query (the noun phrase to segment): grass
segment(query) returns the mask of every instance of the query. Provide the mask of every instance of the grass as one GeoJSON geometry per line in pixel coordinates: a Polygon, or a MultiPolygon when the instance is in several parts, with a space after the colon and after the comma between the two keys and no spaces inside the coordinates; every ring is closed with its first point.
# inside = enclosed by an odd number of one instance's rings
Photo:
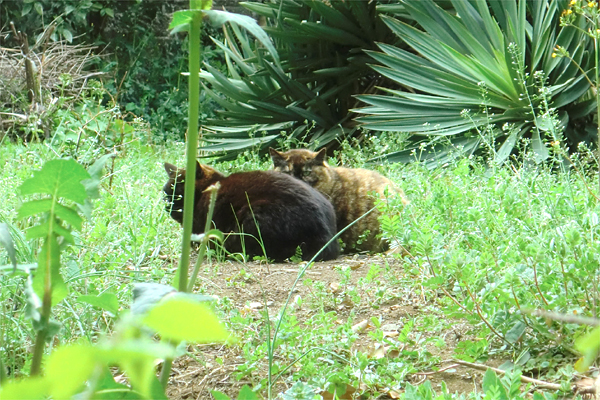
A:
{"type": "MultiPolygon", "coordinates": [[[[578,357],[572,343],[588,331],[588,327],[552,322],[527,314],[528,309],[542,309],[570,314],[597,316],[600,310],[598,261],[600,225],[597,194],[587,189],[594,186],[582,162],[578,171],[535,165],[526,158],[489,174],[481,160],[463,160],[443,170],[428,171],[416,165],[373,166],[399,184],[412,202],[405,210],[400,202],[384,205],[384,234],[409,251],[405,258],[373,257],[333,262],[305,277],[280,331],[274,363],[274,375],[284,371],[277,390],[301,393],[326,389],[363,391],[371,394],[401,392],[421,378],[413,374],[439,368],[443,359],[458,358],[466,361],[517,364],[524,372],[561,383],[573,378],[572,366],[578,357]],[[368,327],[361,331],[354,326],[365,319],[368,327]],[[363,264],[356,271],[353,263],[363,264]]],[[[96,200],[92,217],[86,224],[75,245],[63,253],[63,273],[71,294],[54,309],[54,318],[63,324],[55,344],[95,339],[114,328],[115,317],[77,300],[78,295],[116,293],[123,311],[131,305],[131,285],[137,281],[171,284],[180,250],[181,227],[165,213],[161,190],[166,178],[162,164],[165,160],[183,167],[184,147],[179,142],[160,146],[133,141],[116,157],[112,174],[104,177],[100,199],[96,200]]],[[[253,308],[249,299],[274,303],[270,311],[271,323],[277,322],[279,299],[284,299],[297,266],[290,264],[284,279],[267,281],[270,266],[233,264],[213,258],[204,268],[196,293],[222,293],[217,305],[222,319],[240,339],[239,345],[227,353],[189,346],[189,353],[206,365],[209,359],[230,367],[229,384],[239,381],[264,390],[266,375],[265,317],[261,308],[253,308]],[[278,282],[265,287],[265,299],[258,284],[278,282]],[[231,352],[236,362],[222,359],[231,352]]],[[[23,314],[23,276],[0,275],[2,359],[12,377],[26,373],[32,335],[30,324],[23,314]]],[[[16,212],[21,201],[15,189],[46,161],[57,156],[56,150],[45,145],[19,145],[4,143],[0,148],[0,159],[5,161],[0,176],[0,193],[5,194],[0,209],[0,222],[8,222],[18,239],[33,221],[16,221],[16,212]]],[[[339,156],[345,165],[362,166],[385,146],[401,146],[385,136],[356,145],[346,144],[339,156]]],[[[270,168],[270,161],[247,151],[235,160],[216,165],[222,172],[270,168]]],[[[19,263],[32,263],[38,244],[16,239],[19,263]]],[[[471,392],[462,398],[482,398],[482,393],[471,392]]],[[[2,249],[0,265],[9,263],[2,249]]]]}

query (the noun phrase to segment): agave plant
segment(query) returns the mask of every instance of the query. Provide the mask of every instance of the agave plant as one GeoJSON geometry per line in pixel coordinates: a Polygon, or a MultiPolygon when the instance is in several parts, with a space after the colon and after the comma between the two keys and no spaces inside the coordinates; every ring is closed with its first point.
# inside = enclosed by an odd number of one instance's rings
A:
{"type": "MultiPolygon", "coordinates": [[[[291,137],[304,141],[311,141],[315,147],[324,145],[338,138],[353,134],[357,130],[348,111],[359,104],[352,95],[371,92],[380,77],[366,65],[371,60],[362,50],[377,50],[376,42],[394,43],[400,41],[380,19],[376,2],[331,0],[327,2],[319,1],[270,0],[264,3],[242,3],[245,7],[266,19],[265,30],[273,40],[277,49],[277,58],[266,52],[243,32],[234,27],[225,29],[225,41],[212,40],[224,51],[228,69],[228,77],[208,64],[201,74],[206,92],[223,108],[218,119],[206,121],[213,133],[205,134],[203,138],[207,145],[202,150],[209,153],[226,151],[228,158],[249,147],[264,149],[275,144],[284,129],[291,137]]],[[[394,12],[402,13],[403,6],[393,8],[394,12]]]]}
{"type": "Polygon", "coordinates": [[[458,155],[471,154],[487,145],[496,163],[502,163],[513,151],[520,138],[528,137],[538,162],[548,157],[548,142],[560,140],[564,136],[571,145],[594,138],[596,129],[593,124],[596,103],[586,73],[589,77],[594,68],[594,42],[586,33],[585,21],[574,22],[574,26],[560,26],[559,17],[568,3],[562,0],[452,0],[453,11],[444,10],[431,0],[401,2],[418,25],[414,26],[390,17],[383,17],[386,25],[411,48],[403,49],[387,44],[379,44],[380,52],[368,52],[379,64],[371,68],[402,86],[402,90],[383,89],[390,95],[365,95],[357,97],[370,106],[354,111],[364,115],[356,119],[367,128],[376,131],[394,131],[411,132],[413,141],[433,143],[426,151],[423,145],[380,157],[392,161],[411,161],[417,157],[433,166],[446,162],[458,155]],[[572,59],[556,57],[556,46],[566,50],[572,59]]]}

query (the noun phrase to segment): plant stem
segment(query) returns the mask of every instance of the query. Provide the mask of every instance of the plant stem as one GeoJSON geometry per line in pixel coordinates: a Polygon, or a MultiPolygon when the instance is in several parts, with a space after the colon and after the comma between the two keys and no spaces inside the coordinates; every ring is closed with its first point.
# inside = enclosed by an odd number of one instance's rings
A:
{"type": "MultiPolygon", "coordinates": [[[[37,333],[33,350],[33,357],[31,361],[31,376],[39,375],[41,373],[42,363],[42,358],[44,355],[44,349],[46,346],[46,336],[48,332],[48,322],[50,319],[50,314],[52,307],[52,246],[51,242],[51,234],[44,243],[40,257],[40,262],[44,262],[46,269],[44,276],[44,295],[42,301],[42,309],[40,317],[40,322],[41,328],[37,333]]],[[[49,219],[53,222],[53,217],[49,219]]]]}
{"type": "Polygon", "coordinates": [[[208,233],[211,227],[212,222],[212,218],[214,211],[218,191],[220,187],[220,183],[218,182],[205,190],[210,192],[209,207],[208,212],[206,217],[206,221],[204,230],[205,236],[202,240],[199,248],[197,260],[190,278],[188,287],[186,292],[192,292],[199,270],[201,264],[204,257],[206,253],[206,250],[209,245],[210,235],[209,237],[208,233]]]}
{"type": "MultiPolygon", "coordinates": [[[[190,23],[189,46],[189,98],[188,125],[186,155],[187,160],[186,167],[186,176],[185,185],[183,227],[182,252],[178,269],[179,285],[179,291],[186,292],[188,289],[188,278],[191,244],[190,246],[193,220],[195,186],[196,164],[196,157],[198,145],[198,120],[200,53],[200,30],[202,19],[202,13],[196,13],[190,23]]],[[[190,0],[190,8],[194,7],[194,1],[190,0]]]]}
{"type": "MultiPolygon", "coordinates": [[[[191,238],[193,221],[196,167],[196,159],[198,144],[199,73],[200,69],[200,30],[203,14],[202,12],[193,13],[192,19],[189,25],[189,83],[188,87],[189,93],[188,125],[186,153],[186,177],[185,183],[182,247],[182,252],[177,274],[179,280],[177,289],[182,292],[188,292],[188,279],[191,245],[191,238]]],[[[164,361],[160,377],[161,384],[166,391],[173,360],[169,358],[164,361]]],[[[195,0],[190,0],[190,9],[201,9],[202,3],[195,0]]]]}

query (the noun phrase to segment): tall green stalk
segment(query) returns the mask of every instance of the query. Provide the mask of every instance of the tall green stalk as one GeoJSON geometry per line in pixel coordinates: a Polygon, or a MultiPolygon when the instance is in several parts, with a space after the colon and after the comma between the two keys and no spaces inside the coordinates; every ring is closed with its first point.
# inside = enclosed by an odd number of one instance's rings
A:
{"type": "MultiPolygon", "coordinates": [[[[179,283],[178,287],[179,291],[188,292],[188,272],[189,267],[191,246],[190,247],[193,220],[196,164],[196,159],[198,144],[198,118],[199,96],[199,77],[198,73],[200,69],[200,30],[202,22],[202,13],[194,13],[189,24],[189,82],[188,86],[189,94],[188,126],[186,152],[186,165],[187,177],[192,179],[186,179],[184,188],[185,190],[184,203],[182,252],[178,269],[178,273],[179,283]]],[[[190,10],[201,9],[202,2],[197,0],[190,0],[190,10]]]]}
{"type": "MultiPolygon", "coordinates": [[[[199,88],[200,54],[200,31],[203,15],[201,11],[206,3],[209,9],[212,1],[190,0],[190,10],[200,12],[191,12],[189,24],[189,79],[188,88],[189,94],[188,127],[186,145],[186,169],[188,178],[184,183],[183,231],[182,246],[182,252],[177,272],[178,284],[178,290],[182,292],[189,292],[188,283],[188,278],[191,248],[191,241],[194,206],[196,163],[197,150],[198,146],[199,88]]],[[[171,370],[173,359],[166,359],[161,370],[160,381],[163,387],[166,388],[171,370]]]]}

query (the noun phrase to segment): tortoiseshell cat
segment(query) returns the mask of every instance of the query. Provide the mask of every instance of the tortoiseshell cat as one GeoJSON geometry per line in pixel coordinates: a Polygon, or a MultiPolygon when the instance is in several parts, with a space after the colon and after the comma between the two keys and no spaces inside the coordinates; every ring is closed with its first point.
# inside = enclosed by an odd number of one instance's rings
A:
{"type": "MultiPolygon", "coordinates": [[[[210,195],[204,191],[211,185],[219,181],[221,186],[218,193],[213,216],[213,225],[225,234],[242,232],[246,234],[242,242],[239,235],[230,235],[225,242],[225,248],[230,252],[242,252],[242,246],[247,254],[261,256],[266,253],[267,257],[280,261],[294,256],[298,247],[302,249],[302,258],[309,261],[336,233],[335,212],[330,202],[319,192],[303,182],[275,171],[257,171],[236,173],[226,177],[209,166],[198,164],[195,181],[195,194],[192,232],[198,234],[204,231],[210,195]],[[255,238],[261,238],[265,252],[255,238]]],[[[169,178],[163,189],[169,203],[167,210],[175,221],[183,223],[183,196],[186,171],[166,162],[165,169],[169,178]]],[[[334,259],[339,255],[339,244],[334,240],[319,256],[320,261],[334,259]]]]}
{"type": "MultiPolygon", "coordinates": [[[[331,200],[336,212],[337,226],[338,232],[375,206],[375,197],[369,193],[377,192],[382,199],[385,195],[385,191],[388,187],[388,194],[392,196],[401,196],[404,204],[408,203],[402,190],[396,187],[389,179],[374,171],[363,169],[346,168],[329,166],[325,161],[326,149],[316,152],[304,149],[295,149],[282,153],[270,148],[270,154],[274,164],[274,169],[293,176],[306,182],[318,190],[331,200]]],[[[341,238],[345,245],[344,252],[363,251],[379,252],[386,250],[389,244],[377,238],[380,231],[380,225],[378,219],[380,214],[376,208],[375,210],[353,225],[342,234],[341,238]]]]}

